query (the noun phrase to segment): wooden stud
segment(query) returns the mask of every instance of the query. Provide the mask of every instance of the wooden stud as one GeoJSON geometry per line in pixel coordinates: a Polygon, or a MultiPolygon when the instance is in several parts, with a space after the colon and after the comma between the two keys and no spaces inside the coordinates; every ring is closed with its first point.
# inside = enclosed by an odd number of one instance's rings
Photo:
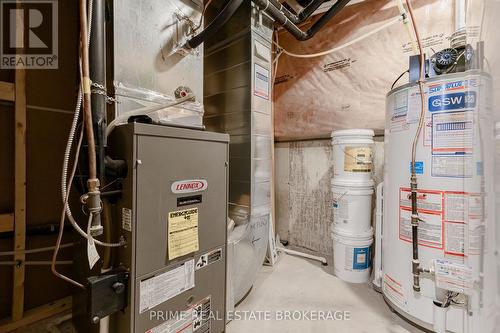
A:
{"type": "Polygon", "coordinates": [[[14,214],[12,213],[10,214],[0,214],[0,233],[7,232],[12,232],[14,229],[14,214]]]}
{"type": "Polygon", "coordinates": [[[9,101],[13,102],[14,100],[15,102],[15,91],[14,84],[9,82],[0,81],[0,100],[9,101]]]}
{"type": "MultiPolygon", "coordinates": [[[[25,249],[26,233],[26,70],[19,68],[15,70],[15,139],[14,157],[15,163],[14,198],[14,251],[21,251],[25,249]]],[[[25,254],[19,253],[14,256],[14,260],[20,264],[15,265],[13,271],[12,308],[12,320],[15,321],[22,319],[24,310],[25,254]]],[[[16,17],[16,34],[22,33],[22,18],[16,17]]]]}
{"type": "Polygon", "coordinates": [[[9,320],[5,320],[0,322],[0,333],[4,333],[11,332],[20,328],[51,317],[61,313],[65,311],[69,311],[72,306],[72,298],[73,297],[69,296],[42,306],[26,311],[23,318],[17,321],[9,320]]]}

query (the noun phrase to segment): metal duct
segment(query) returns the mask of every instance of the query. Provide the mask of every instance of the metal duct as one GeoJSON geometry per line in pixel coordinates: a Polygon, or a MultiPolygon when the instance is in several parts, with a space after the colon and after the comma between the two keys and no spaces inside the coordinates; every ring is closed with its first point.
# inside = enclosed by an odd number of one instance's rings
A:
{"type": "MultiPolygon", "coordinates": [[[[243,4],[215,37],[205,42],[204,81],[204,100],[205,110],[204,123],[209,130],[230,133],[230,175],[229,198],[229,217],[235,222],[234,228],[230,227],[228,234],[228,279],[227,300],[228,310],[242,299],[252,287],[266,254],[271,206],[271,173],[272,125],[271,110],[272,106],[271,87],[271,56],[272,22],[265,16],[260,17],[253,9],[253,4],[249,1],[243,4]]],[[[216,14],[218,8],[213,8],[207,19],[216,14]]]]}

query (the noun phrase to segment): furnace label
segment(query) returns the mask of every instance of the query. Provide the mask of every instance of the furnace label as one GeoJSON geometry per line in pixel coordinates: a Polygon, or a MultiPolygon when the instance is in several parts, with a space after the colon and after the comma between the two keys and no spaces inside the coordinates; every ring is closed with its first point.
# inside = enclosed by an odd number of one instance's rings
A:
{"type": "Polygon", "coordinates": [[[173,212],[169,212],[168,219],[168,256],[169,260],[177,258],[193,252],[198,251],[199,247],[198,232],[198,208],[192,208],[190,209],[182,210],[173,212]]]}
{"type": "MultiPolygon", "coordinates": [[[[202,333],[209,333],[211,328],[210,326],[211,322],[210,318],[211,312],[211,299],[210,296],[183,311],[173,313],[174,316],[162,324],[147,331],[144,333],[191,333],[195,332],[202,333]]],[[[164,316],[165,316],[165,313],[160,313],[164,316]]]]}
{"type": "Polygon", "coordinates": [[[132,210],[127,208],[122,208],[122,229],[123,229],[130,232],[132,231],[132,210]]]}
{"type": "Polygon", "coordinates": [[[151,309],[189,289],[194,288],[195,284],[194,271],[194,258],[183,263],[178,267],[176,268],[161,274],[141,281],[139,288],[140,300],[139,313],[143,313],[148,310],[151,309]]]}
{"type": "Polygon", "coordinates": [[[254,71],[254,95],[260,97],[264,99],[269,100],[269,91],[270,87],[269,76],[269,70],[258,64],[255,64],[254,71]]]}
{"type": "Polygon", "coordinates": [[[218,261],[222,258],[222,248],[217,249],[204,254],[198,259],[195,269],[198,270],[218,261]]]}

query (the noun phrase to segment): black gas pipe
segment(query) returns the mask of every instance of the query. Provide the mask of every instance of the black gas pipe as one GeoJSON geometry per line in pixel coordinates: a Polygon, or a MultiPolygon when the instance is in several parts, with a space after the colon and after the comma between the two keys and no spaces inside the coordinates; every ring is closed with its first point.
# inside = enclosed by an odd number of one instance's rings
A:
{"type": "Polygon", "coordinates": [[[332,18],[340,12],[351,0],[339,0],[306,31],[303,31],[295,24],[281,11],[277,8],[268,0],[252,0],[257,6],[259,10],[263,10],[275,20],[278,24],[282,26],[298,40],[303,41],[310,39],[332,18]]]}

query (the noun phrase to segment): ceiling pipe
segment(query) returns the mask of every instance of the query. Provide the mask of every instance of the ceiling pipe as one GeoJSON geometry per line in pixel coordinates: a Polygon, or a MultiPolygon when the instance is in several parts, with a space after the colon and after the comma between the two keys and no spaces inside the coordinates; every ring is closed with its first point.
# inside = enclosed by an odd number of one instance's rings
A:
{"type": "Polygon", "coordinates": [[[282,26],[298,40],[303,41],[310,39],[332,18],[336,15],[348,4],[350,0],[339,0],[324,14],[306,31],[302,31],[297,25],[290,21],[286,15],[277,8],[268,0],[252,0],[257,6],[259,10],[263,10],[275,20],[278,24],[282,26]]]}
{"type": "Polygon", "coordinates": [[[291,21],[296,25],[298,25],[302,23],[312,15],[326,0],[313,0],[306,6],[296,15],[291,12],[277,0],[268,0],[273,5],[287,17],[291,21]]]}
{"type": "Polygon", "coordinates": [[[208,39],[216,34],[226,23],[235,13],[244,1],[245,0],[228,0],[225,6],[213,20],[205,29],[195,36],[189,39],[185,44],[183,48],[187,50],[194,49],[208,39]]]}

